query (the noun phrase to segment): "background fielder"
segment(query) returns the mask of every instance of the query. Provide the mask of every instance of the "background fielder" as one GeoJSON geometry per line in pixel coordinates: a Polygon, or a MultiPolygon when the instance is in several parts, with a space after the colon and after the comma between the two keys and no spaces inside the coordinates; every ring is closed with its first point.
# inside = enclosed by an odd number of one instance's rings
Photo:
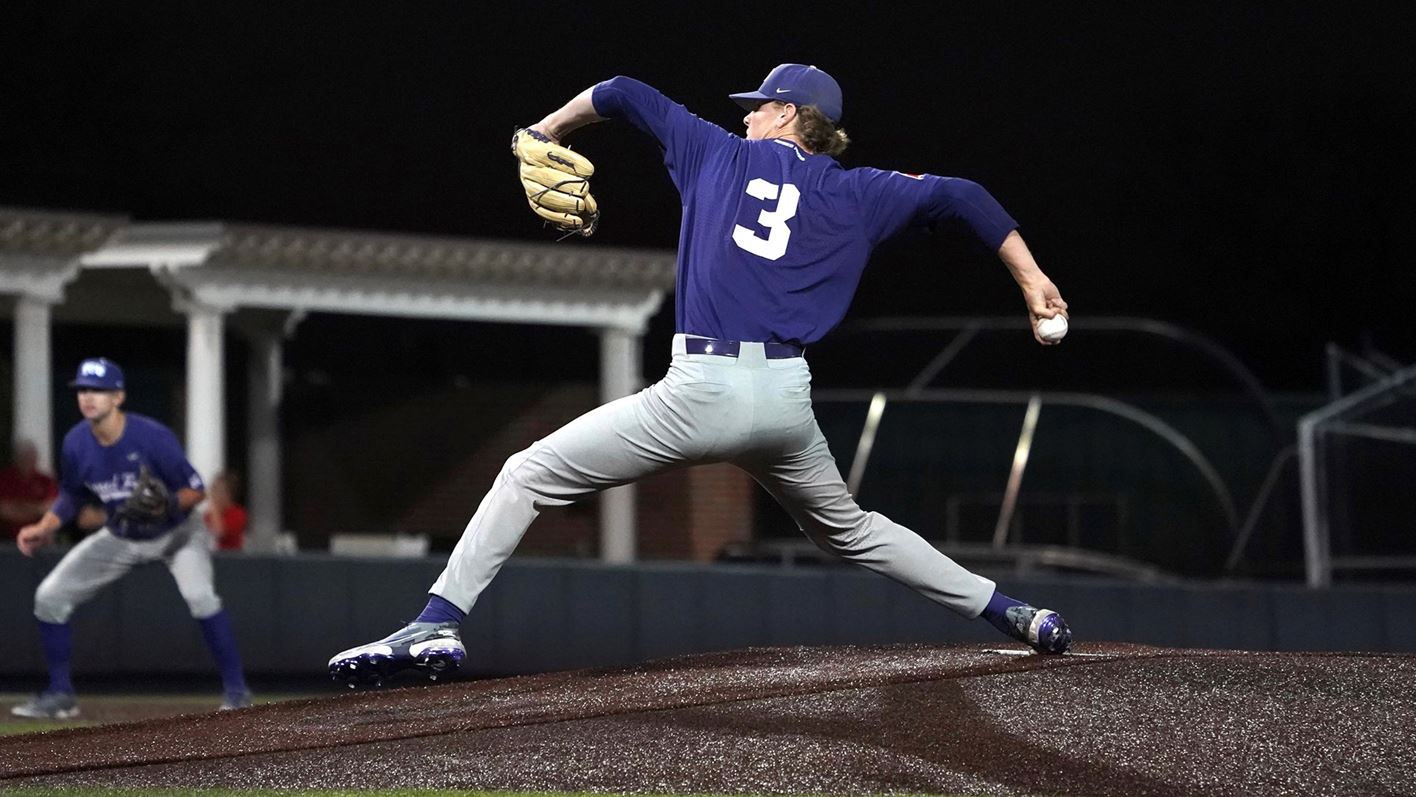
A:
{"type": "Polygon", "coordinates": [[[671,365],[665,378],[643,391],[594,409],[509,459],[469,523],[417,620],[383,640],[339,653],[330,662],[331,675],[351,682],[375,681],[404,666],[439,672],[464,660],[459,624],[543,507],[554,506],[685,463],[730,462],[748,472],[787,509],[804,533],[823,549],[890,577],[967,618],[982,617],[1040,652],[1063,653],[1072,641],[1062,617],[1003,596],[991,581],[967,571],[910,530],[857,505],[847,490],[812,412],[805,348],[841,322],[874,246],[910,225],[959,229],[999,255],[1021,288],[1039,344],[1036,322],[1066,314],[1066,302],[1030,256],[1014,221],[982,187],[968,180],[860,168],[846,171],[833,159],[849,142],[838,124],[843,108],[837,81],[817,68],[787,63],[773,70],[758,90],[731,96],[747,109],[745,139],[704,121],[643,83],[620,76],[594,86],[512,140],[529,202],[535,212],[563,229],[589,235],[600,217],[587,183],[594,165],[555,142],[577,128],[605,118],[622,118],[656,138],[683,203],[671,365]]]}
{"type": "Polygon", "coordinates": [[[107,510],[107,524],[72,548],[38,586],[34,607],[50,678],[48,687],[33,699],[12,709],[13,714],[30,717],[69,718],[79,713],[70,674],[71,635],[69,621],[76,608],[138,565],[161,560],[169,569],[221,672],[225,694],[221,708],[238,708],[251,703],[230,621],[214,588],[207,532],[191,510],[204,499],[204,485],[171,430],[149,417],[122,411],[125,383],[121,368],[108,358],[84,360],[70,386],[77,390],[77,404],[84,419],[65,435],[62,450],[59,497],[41,520],[20,530],[16,544],[27,557],[50,543],[59,527],[74,519],[85,500],[96,499],[107,510]]]}

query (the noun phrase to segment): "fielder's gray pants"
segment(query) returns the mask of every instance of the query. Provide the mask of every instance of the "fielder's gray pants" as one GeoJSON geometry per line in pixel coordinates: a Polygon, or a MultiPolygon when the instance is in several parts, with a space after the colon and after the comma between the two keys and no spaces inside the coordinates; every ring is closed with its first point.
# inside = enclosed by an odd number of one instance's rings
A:
{"type": "Polygon", "coordinates": [[[542,507],[566,505],[591,493],[630,482],[678,465],[729,461],[755,477],[791,515],[803,532],[819,547],[889,577],[968,618],[978,617],[994,592],[994,583],[961,567],[915,533],[875,512],[864,512],[850,496],[815,419],[810,399],[810,373],[805,358],[765,359],[761,343],[742,343],[739,358],[686,354],[682,335],[675,335],[671,368],[662,380],[635,395],[616,400],[591,411],[509,458],[459,540],[444,571],[429,591],[468,611],[513,551],[542,507]]]}
{"type": "Polygon", "coordinates": [[[99,590],[117,580],[137,566],[159,560],[167,565],[193,618],[200,620],[215,615],[221,610],[222,604],[214,589],[214,578],[207,533],[200,517],[194,512],[184,523],[163,536],[151,540],[137,541],[120,538],[104,528],[86,537],[70,550],[42,581],[35,593],[35,616],[40,621],[57,624],[67,623],[75,609],[93,597],[99,590]]]}

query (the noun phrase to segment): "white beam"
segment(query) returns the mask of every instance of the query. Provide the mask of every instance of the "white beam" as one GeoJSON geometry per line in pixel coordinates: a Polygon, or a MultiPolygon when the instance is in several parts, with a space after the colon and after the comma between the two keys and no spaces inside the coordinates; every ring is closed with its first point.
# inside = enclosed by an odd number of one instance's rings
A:
{"type": "MultiPolygon", "coordinates": [[[[601,329],[601,400],[607,402],[630,395],[640,389],[642,382],[640,368],[642,341],[641,335],[621,329],[601,329]]],[[[601,495],[600,522],[601,560],[610,563],[630,563],[636,560],[637,524],[634,485],[630,484],[606,491],[601,495]]]]}
{"type": "Polygon", "coordinates": [[[169,278],[186,288],[196,300],[215,306],[458,320],[620,328],[642,331],[663,302],[664,291],[648,289],[628,291],[591,287],[572,287],[481,285],[450,286],[446,281],[420,281],[413,277],[400,281],[352,279],[334,276],[312,278],[267,277],[268,282],[228,283],[206,281],[198,268],[184,272],[172,271],[169,278]]]}
{"type": "Polygon", "coordinates": [[[189,461],[203,478],[209,481],[225,467],[225,406],[224,337],[223,314],[220,309],[194,302],[182,302],[180,308],[188,317],[186,434],[185,444],[189,461]]]}
{"type": "Polygon", "coordinates": [[[64,287],[77,277],[79,270],[77,260],[64,260],[58,261],[48,258],[36,257],[0,252],[0,293],[25,295],[46,301],[52,304],[64,302],[64,287]]]}
{"type": "Polygon", "coordinates": [[[13,440],[26,439],[34,443],[38,452],[38,467],[48,473],[54,473],[52,409],[51,305],[46,299],[23,294],[16,299],[14,319],[14,401],[13,440]]]}
{"type": "Polygon", "coordinates": [[[85,268],[114,268],[145,267],[156,271],[160,269],[176,269],[200,265],[223,243],[224,233],[221,224],[204,222],[135,223],[119,230],[100,248],[82,255],[80,261],[85,268]]]}

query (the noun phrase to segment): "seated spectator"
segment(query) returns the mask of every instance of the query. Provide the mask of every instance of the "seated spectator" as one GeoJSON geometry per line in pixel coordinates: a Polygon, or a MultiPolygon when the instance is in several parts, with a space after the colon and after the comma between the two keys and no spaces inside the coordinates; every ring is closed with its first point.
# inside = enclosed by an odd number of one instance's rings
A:
{"type": "Polygon", "coordinates": [[[0,537],[13,540],[20,528],[38,521],[52,505],[58,495],[58,483],[52,476],[38,470],[38,451],[33,442],[26,440],[19,440],[15,442],[13,463],[0,471],[0,537]]]}
{"type": "Polygon", "coordinates": [[[208,486],[208,506],[204,515],[206,526],[214,536],[217,550],[229,550],[238,551],[242,549],[249,515],[246,510],[238,501],[239,478],[235,473],[229,471],[218,474],[208,486]]]}

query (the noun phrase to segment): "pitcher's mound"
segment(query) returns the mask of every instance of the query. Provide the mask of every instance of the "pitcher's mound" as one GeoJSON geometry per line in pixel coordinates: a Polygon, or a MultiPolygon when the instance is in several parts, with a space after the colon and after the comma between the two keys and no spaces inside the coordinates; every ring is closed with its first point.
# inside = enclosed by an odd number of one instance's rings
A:
{"type": "Polygon", "coordinates": [[[985,646],[910,646],[760,649],[676,658],[624,669],[585,671],[348,694],[241,710],[0,739],[0,786],[221,787],[382,789],[400,787],[533,791],[867,794],[881,793],[1154,795],[1409,794],[1416,765],[1416,657],[1395,655],[1284,654],[1160,649],[1125,645],[1080,645],[1077,656],[1010,655],[985,646]]]}

